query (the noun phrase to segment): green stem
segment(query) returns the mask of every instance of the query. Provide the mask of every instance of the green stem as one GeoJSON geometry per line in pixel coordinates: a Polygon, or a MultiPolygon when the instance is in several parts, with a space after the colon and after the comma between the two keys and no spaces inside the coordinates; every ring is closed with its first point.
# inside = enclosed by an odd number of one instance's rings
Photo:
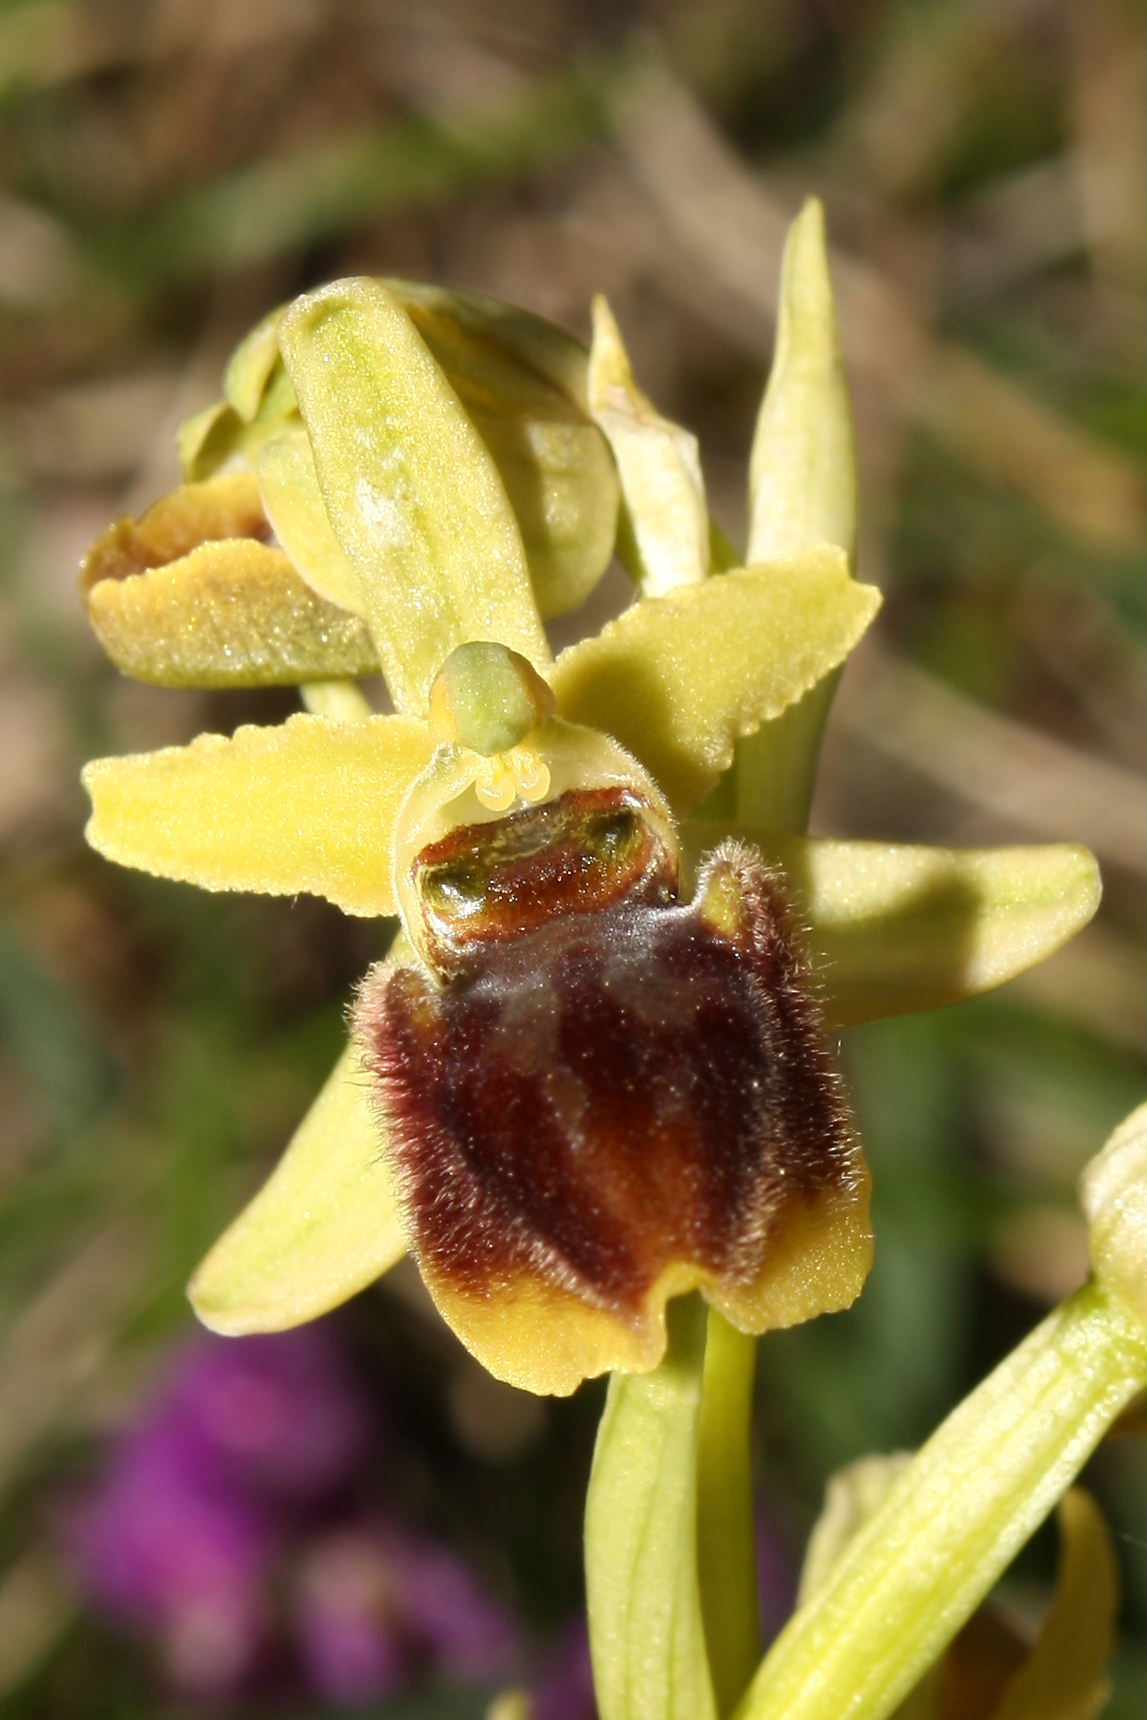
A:
{"type": "Polygon", "coordinates": [[[601,1720],[717,1720],[708,1667],[696,1564],[696,1446],[705,1359],[705,1307],[696,1294],[673,1301],[668,1308],[669,1346],[661,1366],[646,1375],[613,1375],[598,1435],[586,1509],[587,1594],[596,1697],[601,1720]]]}
{"type": "Polygon", "coordinates": [[[710,1308],[704,1361],[697,1462],[697,1553],[702,1609],[711,1671],[719,1713],[729,1714],[747,1687],[761,1653],[758,1606],[750,1441],[756,1340],[732,1327],[717,1310],[710,1308]]]}
{"type": "Polygon", "coordinates": [[[848,1547],[822,1589],[797,1613],[768,1653],[737,1715],[737,1720],[883,1720],[933,1663],[1062,1494],[1120,1411],[1147,1384],[1147,1337],[1118,1297],[1092,1282],[1062,1305],[958,1407],[915,1457],[878,1511],[848,1547]]]}

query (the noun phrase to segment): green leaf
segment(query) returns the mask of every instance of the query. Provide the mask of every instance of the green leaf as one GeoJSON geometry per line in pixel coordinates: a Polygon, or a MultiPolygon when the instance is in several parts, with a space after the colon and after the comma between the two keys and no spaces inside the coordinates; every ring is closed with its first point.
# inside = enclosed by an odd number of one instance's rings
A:
{"type": "Polygon", "coordinates": [[[707,1663],[696,1562],[696,1459],[706,1324],[705,1306],[697,1295],[677,1299],[666,1309],[671,1343],[665,1361],[652,1374],[613,1375],[596,1445],[586,1513],[586,1572],[595,1690],[601,1720],[716,1720],[717,1712],[707,1663]]]}
{"type": "Polygon", "coordinates": [[[1058,1308],[953,1412],[907,1467],[880,1507],[846,1547],[823,1587],[794,1615],[761,1664],[735,1720],[884,1720],[945,1648],[1054,1504],[1124,1406],[1147,1384],[1147,1337],[1117,1298],[1091,1283],[1058,1308]]]}
{"type": "Polygon", "coordinates": [[[282,1330],[310,1320],[341,1304],[387,1271],[407,1251],[391,1183],[381,1152],[380,1125],[370,1103],[360,1049],[350,1043],[268,1181],[209,1253],[188,1288],[197,1316],[214,1331],[230,1335],[282,1330]]]}
{"type": "Polygon", "coordinates": [[[784,870],[797,917],[809,926],[808,944],[820,980],[827,1023],[840,1028],[887,1016],[942,1007],[999,986],[1054,953],[1092,918],[1102,890],[1096,860],[1086,849],[1073,845],[958,850],[921,846],[787,837],[742,826],[695,821],[682,827],[687,854],[694,861],[728,834],[750,842],[784,870]]]}
{"type": "Polygon", "coordinates": [[[83,774],[94,808],[87,830],[88,842],[112,861],[214,890],[243,890],[292,895],[304,891],[324,896],[352,915],[388,915],[396,912],[391,864],[391,846],[396,815],[413,779],[429,760],[433,746],[424,723],[391,715],[348,723],[300,713],[277,727],[241,727],[231,738],[204,733],[188,746],[93,761],[83,774]]]}
{"type": "Polygon", "coordinates": [[[334,284],[296,301],[280,324],[280,344],[308,431],[322,495],[334,534],[359,573],[365,613],[397,708],[424,715],[430,683],[454,647],[479,638],[506,644],[543,672],[551,660],[533,598],[520,534],[497,469],[462,405],[396,297],[377,281],[359,279],[334,284]]]}
{"type": "Polygon", "coordinates": [[[859,640],[879,607],[879,593],[850,579],[843,552],[825,547],[792,560],[742,569],[636,603],[598,634],[563,651],[550,677],[563,716],[610,732],[642,761],[680,814],[693,809],[732,761],[734,742],[774,718],[836,667],[859,640]]]}

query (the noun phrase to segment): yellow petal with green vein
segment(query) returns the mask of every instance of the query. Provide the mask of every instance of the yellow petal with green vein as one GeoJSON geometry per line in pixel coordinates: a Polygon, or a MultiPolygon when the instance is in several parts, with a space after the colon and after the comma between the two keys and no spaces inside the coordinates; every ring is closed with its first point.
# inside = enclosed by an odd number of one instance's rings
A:
{"type": "Polygon", "coordinates": [[[262,447],[256,458],[255,467],[266,513],[294,566],[317,594],[361,617],[365,614],[363,590],[358,570],[335,536],[321,495],[308,435],[300,424],[283,431],[262,447]]]}
{"type": "Polygon", "coordinates": [[[496,467],[455,393],[396,297],[378,282],[359,279],[332,284],[295,302],[280,326],[280,345],[310,435],[319,481],[333,531],[360,574],[365,612],[397,707],[422,715],[433,678],[452,649],[471,640],[493,640],[509,646],[544,671],[550,658],[530,584],[521,537],[496,467]]]}
{"type": "Polygon", "coordinates": [[[597,636],[580,642],[561,654],[551,676],[562,716],[611,733],[646,765],[680,815],[694,808],[732,761],[734,742],[785,710],[841,662],[863,634],[880,605],[879,592],[851,580],[843,551],[824,546],[791,560],[741,569],[634,604],[597,636]]]}
{"type": "Polygon", "coordinates": [[[1118,1582],[1110,1535],[1097,1505],[1083,1489],[1070,1489],[1061,1502],[1057,1513],[1062,1548],[1054,1603],[1027,1662],[1009,1686],[991,1720],[1097,1720],[1112,1689],[1106,1672],[1115,1646],[1118,1605],[1118,1582]]]}
{"type": "Polygon", "coordinates": [[[95,809],[86,834],[95,848],[114,861],[209,889],[323,895],[348,913],[367,916],[395,913],[390,856],[395,814],[413,778],[428,762],[433,748],[425,724],[404,717],[372,717],[362,723],[344,723],[300,713],[277,727],[241,727],[232,738],[203,734],[188,746],[90,763],[83,775],[95,809]]]}
{"type": "Polygon", "coordinates": [[[846,1026],[877,1018],[941,1007],[999,986],[1052,954],[1093,917],[1102,892],[1097,862],[1087,850],[1072,844],[967,850],[780,836],[742,826],[696,822],[682,828],[686,851],[694,861],[728,834],[751,842],[785,870],[797,916],[810,928],[809,945],[821,981],[825,1016],[832,1026],[846,1026]]]}
{"type": "Polygon", "coordinates": [[[239,538],[204,544],[173,563],[128,578],[100,580],[88,594],[89,617],[104,649],[123,673],[160,685],[209,687],[295,685],[314,680],[377,673],[377,654],[362,620],[318,596],[296,572],[284,552],[249,539],[239,538]]]}
{"type": "Polygon", "coordinates": [[[389,1177],[380,1149],[379,1126],[370,1105],[359,1049],[350,1044],[269,1179],[204,1260],[188,1289],[198,1317],[213,1330],[230,1335],[281,1330],[311,1320],[344,1302],[388,1270],[406,1251],[389,1177]]]}

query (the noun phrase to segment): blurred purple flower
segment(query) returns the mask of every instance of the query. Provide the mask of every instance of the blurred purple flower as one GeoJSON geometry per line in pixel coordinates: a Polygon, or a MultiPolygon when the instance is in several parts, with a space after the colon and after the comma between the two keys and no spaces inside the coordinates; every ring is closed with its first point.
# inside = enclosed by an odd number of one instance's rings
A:
{"type": "Polygon", "coordinates": [[[299,1643],[315,1689],[333,1702],[352,1703],[389,1692],[429,1667],[458,1682],[490,1683],[507,1674],[517,1655],[517,1635],[507,1615],[480,1587],[452,1553],[422,1538],[378,1522],[346,1528],[315,1543],[308,1551],[297,1590],[299,1643]]]}
{"type": "Polygon", "coordinates": [[[202,1338],[181,1354],[151,1407],[115,1444],[99,1485],[73,1516],[70,1539],[82,1583],[100,1610],[156,1641],[169,1682],[185,1696],[211,1702],[277,1687],[348,1707],[385,1698],[424,1672],[463,1682],[489,1682],[506,1675],[517,1659],[518,1637],[508,1614],[484,1592],[454,1554],[370,1502],[383,1437],[367,1396],[327,1326],[318,1325],[279,1335],[241,1339],[202,1338]]]}
{"type": "Polygon", "coordinates": [[[533,1691],[533,1720],[597,1720],[587,1624],[583,1617],[565,1630],[554,1645],[533,1691]]]}
{"type": "Polygon", "coordinates": [[[303,1501],[321,1499],[354,1477],[379,1435],[368,1401],[343,1352],[325,1327],[311,1324],[287,1333],[238,1339],[201,1339],[186,1352],[164,1399],[163,1410],[201,1442],[221,1474],[229,1471],[236,1483],[255,1492],[278,1494],[303,1501]]]}

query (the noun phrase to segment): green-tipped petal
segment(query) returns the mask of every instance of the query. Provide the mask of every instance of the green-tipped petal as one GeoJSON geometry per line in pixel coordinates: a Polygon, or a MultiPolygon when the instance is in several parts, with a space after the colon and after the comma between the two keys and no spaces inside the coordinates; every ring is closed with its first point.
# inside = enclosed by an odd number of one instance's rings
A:
{"type": "Polygon", "coordinates": [[[851,580],[843,552],[826,547],[790,561],[742,569],[635,604],[597,635],[563,651],[550,676],[564,717],[611,732],[647,766],[680,815],[693,809],[732,761],[734,742],[785,710],[840,663],[857,642],[879,608],[879,593],[851,580]]]}
{"type": "Polygon", "coordinates": [[[644,595],[654,596],[704,579],[709,572],[710,532],[697,439],[680,426],[660,416],[636,384],[619,329],[606,300],[600,296],[593,301],[594,335],[590,358],[588,388],[590,409],[611,444],[620,476],[627,528],[622,541],[628,545],[631,570],[644,595]]]}
{"type": "Polygon", "coordinates": [[[1071,1489],[1061,1501],[1057,1515],[1062,1542],[1056,1596],[1029,1659],[1010,1686],[991,1720],[1097,1720],[1111,1691],[1106,1672],[1115,1646],[1118,1584],[1110,1536],[1096,1504],[1083,1489],[1071,1489]]]}
{"type": "Polygon", "coordinates": [[[696,1469],[706,1325],[705,1307],[697,1295],[674,1300],[666,1311],[671,1344],[665,1360],[652,1374],[613,1375],[597,1438],[586,1511],[586,1574],[595,1692],[601,1720],[716,1720],[716,1707],[708,1667],[695,1553],[696,1469]]]}
{"type": "Polygon", "coordinates": [[[870,842],[786,837],[741,826],[696,822],[685,827],[686,850],[694,859],[730,834],[752,842],[785,871],[797,914],[810,928],[809,945],[820,977],[826,1019],[831,1026],[849,1026],[881,1017],[941,1007],[997,987],[1051,955],[1089,921],[1099,905],[1101,886],[1097,863],[1088,851],[1073,844],[965,850],[870,842]]]}
{"type": "Polygon", "coordinates": [[[94,805],[87,840],[110,860],[213,890],[242,890],[291,895],[304,891],[324,896],[352,915],[388,915],[396,912],[390,856],[395,817],[413,778],[427,765],[433,747],[425,725],[403,717],[373,717],[362,723],[343,723],[300,713],[277,727],[242,727],[230,738],[205,733],[187,746],[92,762],[83,775],[94,805]]]}
{"type": "Polygon", "coordinates": [[[1122,1298],[1143,1324],[1147,1327],[1147,1104],[1132,1113],[1110,1139],[1101,1153],[1088,1165],[1081,1179],[1081,1203],[1088,1222],[1091,1260],[1097,1278],[1122,1298]]]}
{"type": "Polygon", "coordinates": [[[1092,1283],[1063,1304],[958,1407],[909,1464],[878,1510],[845,1549],[824,1585],[796,1614],[768,1652],[735,1720],[884,1720],[946,1647],[1074,1477],[1112,1422],[1147,1382],[1147,1335],[1116,1297],[1092,1283]]]}
{"type": "Polygon", "coordinates": [[[818,543],[836,544],[852,556],[856,533],[856,479],[851,410],[841,361],[821,204],[809,199],[790,229],[784,252],[775,353],[756,428],[751,456],[749,560],[761,561],[796,555],[818,543]]]}
{"type": "Polygon", "coordinates": [[[309,433],[322,494],[334,534],[359,571],[366,615],[397,707],[423,715],[433,676],[454,647],[475,639],[496,639],[544,670],[550,658],[529,582],[521,537],[496,467],[459,400],[396,297],[378,282],[361,279],[336,283],[295,302],[280,326],[280,345],[309,433]]]}
{"type": "Polygon", "coordinates": [[[260,449],[254,461],[266,514],[292,562],[305,581],[320,596],[361,617],[366,615],[366,603],[359,571],[334,534],[320,490],[309,439],[301,424],[284,430],[260,449]]]}
{"type": "Polygon", "coordinates": [[[188,1290],[197,1315],[211,1329],[229,1335],[282,1330],[311,1320],[342,1303],[386,1272],[406,1251],[390,1180],[380,1149],[379,1126],[370,1106],[358,1048],[349,1044],[268,1181],[203,1261],[188,1290]]]}
{"type": "Polygon", "coordinates": [[[170,686],[209,687],[293,685],[321,678],[351,677],[378,672],[377,654],[365,625],[353,614],[321,598],[298,576],[284,552],[250,540],[238,539],[204,545],[172,564],[121,580],[102,580],[88,594],[89,618],[107,654],[122,672],[144,681],[170,686]]]}

